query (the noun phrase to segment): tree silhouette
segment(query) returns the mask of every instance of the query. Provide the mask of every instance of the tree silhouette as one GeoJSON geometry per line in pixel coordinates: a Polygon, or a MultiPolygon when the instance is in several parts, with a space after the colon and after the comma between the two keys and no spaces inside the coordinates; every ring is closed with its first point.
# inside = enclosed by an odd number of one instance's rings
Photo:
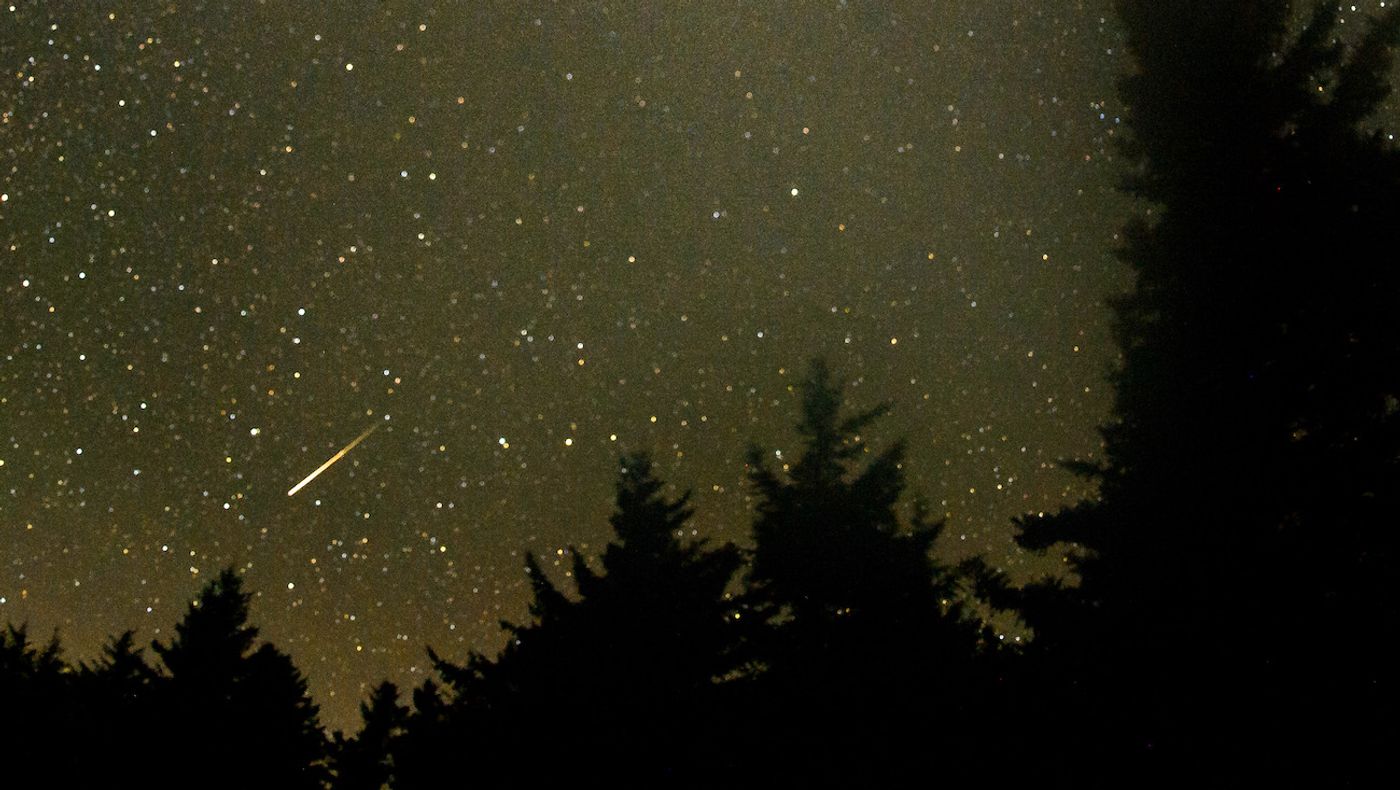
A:
{"type": "Polygon", "coordinates": [[[135,646],[135,636],[133,631],[128,630],[117,637],[110,639],[99,658],[91,664],[80,663],[80,682],[89,688],[84,695],[90,699],[99,697],[104,703],[119,707],[135,705],[149,696],[151,688],[159,681],[159,676],[145,660],[140,649],[135,646]]]}
{"type": "Polygon", "coordinates": [[[159,707],[171,744],[168,783],[193,783],[208,787],[244,787],[271,784],[283,787],[321,787],[325,778],[325,739],[317,719],[317,709],[308,696],[306,682],[289,658],[267,643],[254,648],[258,631],[247,623],[251,595],[242,591],[241,580],[230,567],[207,585],[176,628],[175,636],[168,644],[152,643],[169,676],[159,707]]]}
{"type": "Polygon", "coordinates": [[[101,654],[93,663],[81,663],[73,681],[81,740],[87,759],[74,766],[81,779],[77,784],[88,786],[151,786],[151,781],[141,773],[119,773],[115,767],[125,764],[131,755],[149,748],[154,736],[162,729],[155,702],[162,692],[161,685],[165,680],[145,661],[142,650],[136,646],[134,632],[127,631],[105,644],[101,654]]]}
{"type": "Polygon", "coordinates": [[[1129,225],[1122,255],[1138,275],[1134,292],[1114,305],[1122,363],[1115,375],[1114,419],[1104,429],[1104,461],[1084,469],[1100,483],[1099,499],[1021,525],[1020,543],[1031,548],[1062,547],[1078,576],[1078,585],[1049,582],[1028,589],[1021,608],[1037,632],[1035,647],[1045,678],[1064,679],[1052,696],[1060,703],[1089,711],[1076,748],[1116,750],[1176,762],[1206,757],[1295,761],[1315,753],[1378,756],[1395,735],[1393,675],[1381,646],[1396,637],[1396,595],[1385,579],[1394,564],[1400,424],[1396,402],[1400,329],[1391,315],[1400,293],[1400,272],[1391,262],[1400,234],[1392,212],[1400,193],[1400,158],[1384,136],[1358,129],[1388,94],[1387,77],[1400,14],[1389,10],[1347,46],[1339,39],[1337,5],[1320,4],[1300,33],[1291,37],[1286,3],[1122,0],[1118,5],[1139,70],[1121,86],[1129,125],[1130,192],[1154,204],[1151,219],[1129,225]]]}
{"type": "Polygon", "coordinates": [[[332,771],[333,777],[332,786],[338,790],[374,790],[394,784],[393,753],[396,739],[402,734],[408,715],[408,708],[399,704],[399,690],[393,682],[383,681],[372,689],[369,700],[360,704],[362,724],[360,733],[347,740],[338,734],[333,752],[332,771]]]}
{"type": "Polygon", "coordinates": [[[10,624],[0,632],[0,741],[12,757],[5,767],[7,780],[22,786],[50,782],[65,772],[67,754],[80,743],[71,686],[72,668],[62,660],[60,644],[56,635],[42,648],[30,640],[27,627],[10,624]]]}
{"type": "Polygon", "coordinates": [[[929,600],[949,599],[953,592],[953,577],[931,561],[930,550],[942,526],[919,517],[909,530],[904,529],[896,510],[903,491],[904,444],[897,442],[858,472],[853,462],[870,452],[860,433],[887,411],[882,407],[847,418],[840,418],[841,392],[833,383],[823,361],[814,361],[803,389],[803,412],[797,427],[805,446],[785,476],[771,471],[758,448],[749,451],[750,480],[760,500],[753,528],[755,546],[750,577],[755,602],[788,610],[797,623],[845,623],[860,617],[902,616],[912,610],[925,611],[929,600]]]}
{"type": "Polygon", "coordinates": [[[908,526],[898,513],[904,489],[902,443],[873,455],[861,433],[886,411],[883,407],[842,417],[842,394],[823,362],[814,360],[802,388],[801,453],[780,472],[770,469],[758,448],[750,452],[749,474],[758,499],[753,527],[754,543],[747,611],[763,628],[751,635],[759,674],[752,697],[760,701],[750,739],[759,745],[754,763],[775,762],[769,743],[776,733],[814,780],[839,775],[904,775],[932,742],[968,760],[983,733],[978,732],[992,694],[992,667],[978,624],[960,604],[958,573],[933,559],[931,552],[942,526],[917,506],[908,526]]]}
{"type": "Polygon", "coordinates": [[[689,495],[668,499],[648,457],[635,455],[621,459],[615,509],[610,521],[615,537],[604,550],[600,570],[595,570],[579,552],[569,550],[577,597],[565,596],[530,554],[525,559],[533,594],[529,624],[503,624],[511,638],[495,661],[474,653],[461,667],[432,656],[451,694],[444,705],[435,692],[417,695],[405,747],[404,786],[427,785],[450,771],[427,758],[431,752],[471,743],[494,755],[497,766],[514,766],[548,750],[550,762],[533,761],[530,778],[569,774],[581,760],[602,761],[609,776],[659,780],[694,777],[713,769],[708,752],[717,742],[714,682],[734,667],[733,633],[726,623],[731,606],[724,592],[741,560],[732,544],[710,549],[702,542],[683,542],[679,537],[690,516],[689,495]]]}

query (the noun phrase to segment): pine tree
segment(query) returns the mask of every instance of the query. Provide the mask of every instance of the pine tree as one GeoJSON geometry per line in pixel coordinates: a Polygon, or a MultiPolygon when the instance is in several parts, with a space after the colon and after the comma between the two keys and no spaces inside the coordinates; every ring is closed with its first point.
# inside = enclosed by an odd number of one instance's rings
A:
{"type": "Polygon", "coordinates": [[[897,511],[903,491],[904,444],[896,443],[858,470],[856,461],[870,452],[860,433],[887,411],[883,406],[848,418],[840,417],[842,391],[832,383],[824,362],[814,361],[803,387],[803,411],[797,427],[805,447],[784,476],[769,469],[759,449],[749,451],[750,480],[760,500],[753,528],[755,549],[749,581],[757,593],[752,600],[788,611],[797,622],[834,623],[862,617],[890,617],[930,609],[929,602],[952,598],[954,577],[931,559],[930,550],[942,526],[920,517],[906,530],[897,511]]]}
{"type": "Polygon", "coordinates": [[[162,718],[168,728],[165,734],[172,742],[170,771],[158,779],[159,784],[195,783],[207,787],[244,787],[269,784],[289,788],[322,786],[325,776],[325,739],[317,718],[317,709],[308,696],[306,682],[289,658],[267,643],[255,647],[258,630],[247,623],[251,594],[243,592],[241,580],[230,567],[207,585],[175,629],[175,636],[168,644],[152,643],[169,677],[161,704],[162,718]]]}
{"type": "Polygon", "coordinates": [[[758,745],[752,762],[777,764],[788,750],[813,781],[843,776],[906,778],[916,759],[935,742],[948,751],[941,769],[952,775],[969,765],[993,706],[991,664],[979,625],[960,602],[958,573],[934,559],[931,551],[942,527],[917,506],[908,524],[900,515],[904,487],[902,443],[873,454],[862,433],[887,410],[882,407],[843,417],[842,392],[821,360],[814,361],[802,388],[801,453],[779,472],[769,468],[760,449],[750,452],[749,475],[758,500],[753,526],[754,544],[746,612],[765,627],[752,634],[758,673],[752,696],[759,701],[749,738],[758,745]],[[767,744],[781,732],[779,750],[767,744]]]}
{"type": "Polygon", "coordinates": [[[112,704],[119,705],[135,704],[148,696],[151,688],[160,677],[145,660],[141,649],[135,646],[135,633],[129,630],[109,640],[98,659],[91,664],[80,663],[80,673],[85,682],[94,685],[93,691],[86,692],[85,696],[97,696],[112,704]]]}
{"type": "Polygon", "coordinates": [[[161,685],[165,680],[146,661],[132,631],[128,631],[110,639],[95,662],[80,664],[73,682],[80,716],[83,749],[88,758],[74,766],[79,776],[75,785],[121,787],[149,786],[150,782],[143,772],[123,772],[117,767],[125,764],[129,755],[149,748],[155,734],[160,728],[156,703],[163,691],[161,685]]]}
{"type": "Polygon", "coordinates": [[[81,742],[72,684],[72,668],[62,659],[60,642],[56,634],[46,645],[40,646],[31,641],[26,625],[9,624],[0,633],[0,742],[12,757],[6,767],[6,780],[20,786],[39,786],[56,782],[69,775],[69,753],[81,742]]]}
{"type": "Polygon", "coordinates": [[[372,689],[369,700],[360,704],[362,724],[360,732],[352,738],[337,737],[332,770],[334,778],[331,786],[337,790],[375,790],[393,785],[395,742],[403,732],[408,715],[408,708],[399,703],[399,690],[393,682],[383,681],[372,689]]]}
{"type": "Polygon", "coordinates": [[[726,589],[741,560],[737,549],[729,544],[713,548],[680,537],[692,513],[688,494],[668,499],[648,457],[637,455],[622,459],[617,486],[616,509],[610,520],[615,536],[602,553],[601,569],[595,570],[579,552],[570,550],[575,596],[561,592],[532,553],[526,555],[526,569],[533,591],[528,624],[503,623],[510,639],[495,660],[474,654],[463,666],[432,657],[450,693],[446,707],[439,707],[435,693],[410,717],[405,786],[426,786],[450,771],[429,764],[431,748],[468,743],[494,756],[501,768],[529,760],[542,748],[551,756],[548,762],[532,761],[530,779],[567,775],[580,760],[600,761],[609,777],[660,780],[694,777],[713,769],[713,750],[720,736],[714,707],[716,683],[736,662],[726,589]]]}
{"type": "Polygon", "coordinates": [[[1212,757],[1292,759],[1318,748],[1364,754],[1393,734],[1393,676],[1375,634],[1396,635],[1396,596],[1384,580],[1396,557],[1392,517],[1400,484],[1399,376],[1400,332],[1390,315],[1400,295],[1400,273],[1391,262],[1400,234],[1392,212],[1400,196],[1400,158],[1383,136],[1358,128],[1382,102],[1400,15],[1391,10],[1346,45],[1340,40],[1336,4],[1321,4],[1295,37],[1284,2],[1119,2],[1138,70],[1121,87],[1129,124],[1130,192],[1153,204],[1152,218],[1129,225],[1122,255],[1138,274],[1134,292],[1114,305],[1122,357],[1101,465],[1086,468],[1100,485],[1099,498],[1046,518],[1023,521],[1020,543],[1035,550],[1058,546],[1072,561],[1078,584],[1046,583],[1028,591],[1023,607],[1048,677],[1069,679],[1057,693],[1072,706],[1092,706],[1081,744],[1178,761],[1212,757]]]}

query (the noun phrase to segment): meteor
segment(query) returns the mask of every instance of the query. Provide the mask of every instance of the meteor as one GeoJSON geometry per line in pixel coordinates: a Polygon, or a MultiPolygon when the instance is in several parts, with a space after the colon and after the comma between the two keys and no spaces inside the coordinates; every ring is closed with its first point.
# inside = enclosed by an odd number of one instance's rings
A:
{"type": "Polygon", "coordinates": [[[328,468],[345,456],[350,451],[378,428],[380,424],[376,423],[368,428],[352,441],[333,455],[315,470],[294,486],[286,494],[290,497],[294,495],[328,468]]]}

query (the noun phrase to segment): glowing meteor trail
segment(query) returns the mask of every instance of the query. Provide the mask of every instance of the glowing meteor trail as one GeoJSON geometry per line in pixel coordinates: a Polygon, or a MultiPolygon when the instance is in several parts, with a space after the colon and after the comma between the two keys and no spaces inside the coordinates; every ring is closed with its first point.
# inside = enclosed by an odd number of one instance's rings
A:
{"type": "Polygon", "coordinates": [[[342,458],[357,445],[371,434],[378,428],[380,424],[376,423],[368,428],[352,441],[328,459],[319,467],[286,492],[289,497],[294,495],[328,468],[342,458]]]}

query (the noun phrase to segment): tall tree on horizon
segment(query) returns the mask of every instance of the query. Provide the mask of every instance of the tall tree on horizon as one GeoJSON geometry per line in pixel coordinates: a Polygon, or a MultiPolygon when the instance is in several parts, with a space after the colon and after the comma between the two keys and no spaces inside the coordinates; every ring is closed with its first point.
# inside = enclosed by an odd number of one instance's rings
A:
{"type": "Polygon", "coordinates": [[[143,650],[137,646],[134,632],[129,630],[109,640],[96,660],[80,663],[73,678],[73,687],[79,713],[77,723],[88,759],[76,767],[81,777],[77,783],[88,786],[131,786],[147,783],[145,777],[125,776],[118,778],[114,767],[122,764],[127,756],[150,744],[154,733],[161,731],[156,702],[165,693],[162,684],[167,681],[146,661],[143,650]]]}
{"type": "Polygon", "coordinates": [[[152,642],[169,679],[160,686],[164,693],[158,703],[165,737],[171,745],[170,760],[153,784],[196,783],[206,787],[245,787],[268,784],[289,788],[321,788],[326,778],[326,740],[304,678],[287,656],[268,643],[257,645],[258,629],[248,623],[251,594],[243,591],[241,578],[229,567],[202,589],[168,643],[152,642]]]}
{"type": "Polygon", "coordinates": [[[335,790],[378,790],[382,787],[395,786],[395,777],[393,756],[397,739],[402,735],[410,710],[399,702],[399,689],[391,681],[382,681],[372,689],[368,700],[360,703],[361,727],[359,732],[348,738],[337,731],[332,756],[331,770],[332,776],[331,787],[335,790]]]}
{"type": "Polygon", "coordinates": [[[749,579],[755,602],[787,610],[794,620],[845,621],[853,614],[892,614],[935,600],[951,600],[955,587],[951,572],[934,562],[929,553],[943,526],[918,515],[911,525],[902,524],[898,509],[903,491],[904,444],[897,441],[860,469],[858,461],[871,453],[861,433],[888,410],[882,406],[852,416],[842,416],[842,392],[822,360],[813,360],[802,386],[802,410],[797,429],[804,445],[799,456],[783,464],[785,473],[773,472],[760,449],[751,448],[748,461],[749,478],[759,501],[753,526],[754,551],[749,579]]]}
{"type": "Polygon", "coordinates": [[[1322,3],[1295,34],[1287,3],[1120,0],[1118,7],[1138,69],[1120,87],[1128,125],[1129,191],[1152,208],[1128,227],[1121,255],[1137,274],[1134,292],[1113,304],[1122,355],[1101,463],[1083,468],[1099,483],[1099,498],[1046,517],[1021,521],[1020,545],[1066,552],[1078,583],[1046,582],[1027,589],[1022,610],[1037,632],[1033,650],[1066,706],[1089,705],[1077,746],[1177,761],[1203,757],[1296,759],[1316,748],[1355,755],[1378,754],[1394,733],[1394,675],[1380,646],[1396,638],[1396,595],[1387,581],[1397,555],[1393,522],[1400,485],[1400,326],[1392,315],[1400,297],[1400,270],[1392,262],[1400,240],[1400,157],[1385,135],[1361,127],[1386,98],[1400,11],[1388,10],[1346,44],[1339,33],[1337,4],[1322,3]]]}
{"type": "Polygon", "coordinates": [[[721,727],[715,712],[715,682],[734,667],[733,632],[726,620],[732,606],[725,591],[742,558],[731,543],[715,547],[681,538],[692,515],[688,493],[668,498],[648,456],[632,455],[621,459],[611,524],[614,536],[602,553],[600,569],[595,569],[580,552],[571,549],[568,570],[577,594],[565,595],[529,552],[524,563],[534,593],[528,624],[502,623],[510,638],[495,660],[474,653],[463,666],[432,656],[448,692],[445,698],[420,688],[404,745],[404,787],[428,786],[461,772],[450,769],[468,744],[490,755],[502,776],[518,769],[549,740],[550,762],[535,761],[522,779],[569,775],[581,760],[598,761],[609,776],[659,780],[693,777],[711,770],[721,727]]]}
{"type": "MultiPolygon", "coordinates": [[[[843,392],[822,360],[813,360],[801,389],[800,452],[775,471],[759,448],[751,450],[747,469],[757,500],[753,524],[753,550],[745,609],[760,627],[749,632],[758,673],[754,681],[753,743],[782,740],[812,781],[903,774],[936,742],[949,759],[940,763],[955,776],[960,760],[970,764],[984,734],[979,727],[995,718],[993,659],[980,622],[963,606],[959,572],[935,559],[932,550],[942,528],[916,504],[910,519],[902,516],[904,445],[898,441],[877,454],[863,434],[887,410],[883,406],[850,415],[843,413],[843,392]]],[[[771,762],[762,746],[755,763],[771,762]]]]}

